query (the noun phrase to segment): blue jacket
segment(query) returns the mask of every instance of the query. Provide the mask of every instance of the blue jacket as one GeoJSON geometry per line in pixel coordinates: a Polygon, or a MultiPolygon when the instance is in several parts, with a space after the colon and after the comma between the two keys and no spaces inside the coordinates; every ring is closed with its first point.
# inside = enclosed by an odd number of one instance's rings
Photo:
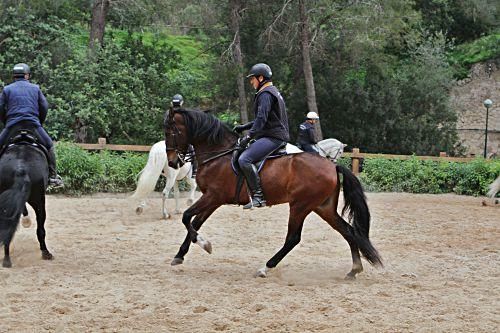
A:
{"type": "Polygon", "coordinates": [[[301,145],[310,144],[308,145],[316,144],[315,131],[314,125],[306,121],[299,125],[299,127],[298,138],[297,143],[301,145]]]}
{"type": "Polygon", "coordinates": [[[9,128],[22,121],[28,121],[40,126],[44,123],[48,109],[48,103],[39,86],[31,83],[27,80],[23,79],[19,79],[14,82],[4,87],[4,88],[0,96],[0,120],[4,123],[6,128],[9,128]]]}

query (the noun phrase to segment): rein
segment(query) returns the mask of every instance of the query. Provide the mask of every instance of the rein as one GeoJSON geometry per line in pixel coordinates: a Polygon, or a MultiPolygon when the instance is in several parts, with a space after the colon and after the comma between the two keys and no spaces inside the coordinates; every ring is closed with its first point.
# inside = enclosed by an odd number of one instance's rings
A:
{"type": "MultiPolygon", "coordinates": [[[[234,151],[239,149],[240,147],[236,145],[236,146],[233,147],[229,149],[218,152],[216,153],[219,153],[215,155],[210,157],[205,160],[204,160],[199,164],[201,165],[205,164],[218,158],[226,155],[233,152],[234,151]]],[[[210,154],[208,153],[202,153],[199,155],[206,154],[210,154]]]]}

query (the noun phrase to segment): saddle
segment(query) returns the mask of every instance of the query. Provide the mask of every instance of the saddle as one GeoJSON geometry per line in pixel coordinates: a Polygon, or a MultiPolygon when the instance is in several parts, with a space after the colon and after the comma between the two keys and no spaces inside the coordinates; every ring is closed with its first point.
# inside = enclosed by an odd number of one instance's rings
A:
{"type": "Polygon", "coordinates": [[[47,149],[40,141],[38,137],[34,132],[29,129],[19,129],[15,131],[8,139],[6,144],[2,147],[0,147],[0,158],[10,147],[20,145],[29,145],[37,148],[41,150],[44,154],[48,161],[48,153],[47,149]]]}
{"type": "MultiPolygon", "coordinates": [[[[236,149],[232,154],[231,162],[231,166],[234,172],[237,177],[237,181],[234,202],[238,204],[238,199],[243,185],[244,177],[239,167],[238,160],[239,157],[244,150],[245,149],[236,149]]],[[[288,142],[284,142],[273,151],[272,151],[261,160],[255,163],[254,164],[259,173],[262,169],[266,161],[270,159],[277,158],[282,156],[287,155],[286,147],[288,142]]]]}

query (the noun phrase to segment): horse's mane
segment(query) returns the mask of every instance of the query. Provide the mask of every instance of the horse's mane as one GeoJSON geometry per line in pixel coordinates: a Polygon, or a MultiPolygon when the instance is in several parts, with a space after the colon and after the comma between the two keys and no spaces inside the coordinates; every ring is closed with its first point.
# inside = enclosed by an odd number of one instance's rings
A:
{"type": "Polygon", "coordinates": [[[236,138],[237,134],[231,131],[227,125],[214,116],[206,112],[197,110],[183,109],[179,114],[183,115],[190,139],[196,138],[208,141],[211,144],[218,144],[222,143],[226,132],[228,133],[236,138]]]}

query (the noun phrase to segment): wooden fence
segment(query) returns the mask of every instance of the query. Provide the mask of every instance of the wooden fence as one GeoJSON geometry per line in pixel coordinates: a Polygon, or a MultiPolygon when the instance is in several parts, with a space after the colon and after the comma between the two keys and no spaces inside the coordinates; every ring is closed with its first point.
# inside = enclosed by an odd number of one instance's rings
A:
{"type": "MultiPolygon", "coordinates": [[[[475,159],[471,157],[448,157],[445,152],[441,152],[439,156],[426,156],[404,155],[381,154],[365,153],[361,153],[358,148],[354,148],[352,153],[347,152],[343,153],[343,157],[351,158],[352,163],[352,172],[356,175],[358,175],[360,171],[360,163],[362,159],[369,158],[400,159],[404,160],[412,158],[416,158],[420,160],[447,161],[452,162],[469,162],[475,159]]],[[[97,144],[78,143],[77,145],[86,150],[105,150],[124,151],[147,152],[151,149],[151,146],[143,145],[121,145],[107,144],[106,139],[104,138],[99,138],[97,144]]]]}

